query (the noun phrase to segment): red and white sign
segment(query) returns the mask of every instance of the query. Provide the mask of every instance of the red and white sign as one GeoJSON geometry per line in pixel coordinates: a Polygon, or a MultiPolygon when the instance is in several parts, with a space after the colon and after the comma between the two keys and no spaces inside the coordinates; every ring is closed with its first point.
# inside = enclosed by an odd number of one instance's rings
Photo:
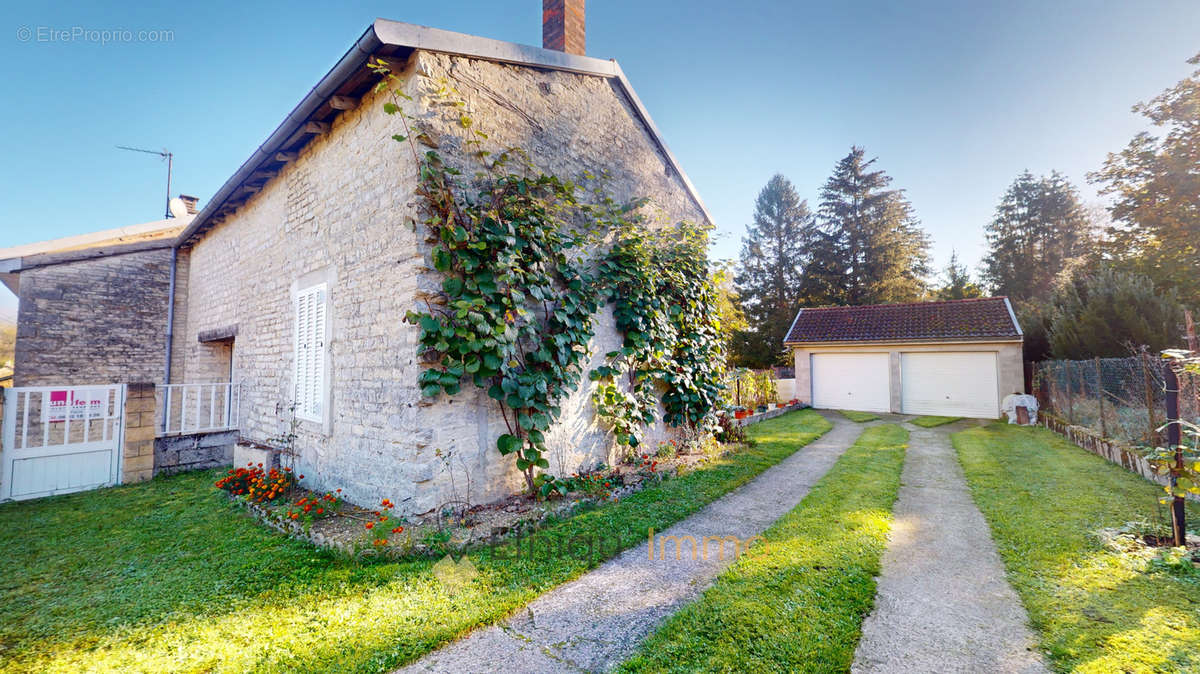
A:
{"type": "Polygon", "coordinates": [[[49,391],[49,403],[46,413],[46,421],[53,423],[66,421],[68,417],[73,421],[88,418],[98,418],[103,417],[107,394],[105,390],[85,390],[68,389],[49,391]]]}

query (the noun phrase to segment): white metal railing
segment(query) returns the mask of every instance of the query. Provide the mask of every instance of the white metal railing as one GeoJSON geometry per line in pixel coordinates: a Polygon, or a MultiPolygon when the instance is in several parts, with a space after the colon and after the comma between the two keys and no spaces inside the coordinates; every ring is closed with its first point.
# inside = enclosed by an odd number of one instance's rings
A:
{"type": "Polygon", "coordinates": [[[172,384],[156,386],[157,435],[183,434],[237,429],[240,397],[240,385],[232,382],[172,384]]]}

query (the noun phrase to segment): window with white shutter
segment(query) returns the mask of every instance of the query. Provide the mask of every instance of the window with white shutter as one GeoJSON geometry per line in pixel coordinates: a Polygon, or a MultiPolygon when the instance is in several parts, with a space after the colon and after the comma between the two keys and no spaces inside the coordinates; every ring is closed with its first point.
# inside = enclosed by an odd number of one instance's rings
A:
{"type": "Polygon", "coordinates": [[[317,422],[324,421],[324,395],[326,318],[327,296],[326,285],[322,283],[302,290],[297,294],[295,309],[295,393],[296,415],[300,419],[317,422]]]}

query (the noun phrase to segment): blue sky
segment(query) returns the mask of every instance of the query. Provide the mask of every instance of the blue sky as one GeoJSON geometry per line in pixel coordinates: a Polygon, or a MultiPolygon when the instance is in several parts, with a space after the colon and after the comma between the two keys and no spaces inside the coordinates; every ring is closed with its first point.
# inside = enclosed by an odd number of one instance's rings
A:
{"type": "MultiPolygon", "coordinates": [[[[942,267],[954,248],[973,269],[983,252],[983,229],[1004,189],[1021,170],[1066,172],[1090,202],[1098,199],[1083,177],[1146,125],[1129,110],[1190,73],[1186,59],[1200,50],[1200,3],[1180,0],[826,2],[666,2],[594,0],[588,4],[588,53],[620,63],[719,223],[716,257],[735,257],[758,190],[774,172],[782,172],[812,201],[835,163],[854,144],[862,145],[907,193],[934,243],[935,264],[942,267]]],[[[162,216],[165,166],[154,157],[114,149],[117,144],[170,149],[176,154],[174,190],[208,198],[377,16],[527,44],[540,44],[539,0],[254,3],[213,1],[186,6],[176,3],[6,3],[0,59],[9,102],[0,108],[0,151],[6,159],[0,181],[0,247],[148,221],[162,216]],[[80,39],[47,40],[49,29],[169,30],[170,41],[104,44],[80,39]]],[[[4,290],[0,310],[16,301],[4,290]]]]}

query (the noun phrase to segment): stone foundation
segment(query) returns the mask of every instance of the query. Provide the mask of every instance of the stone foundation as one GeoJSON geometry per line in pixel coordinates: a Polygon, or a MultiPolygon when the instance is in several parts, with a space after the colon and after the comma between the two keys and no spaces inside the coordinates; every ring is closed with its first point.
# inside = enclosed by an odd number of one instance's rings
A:
{"type": "Polygon", "coordinates": [[[154,443],[154,475],[232,465],[234,456],[234,446],[239,435],[236,430],[158,437],[154,443]]]}

